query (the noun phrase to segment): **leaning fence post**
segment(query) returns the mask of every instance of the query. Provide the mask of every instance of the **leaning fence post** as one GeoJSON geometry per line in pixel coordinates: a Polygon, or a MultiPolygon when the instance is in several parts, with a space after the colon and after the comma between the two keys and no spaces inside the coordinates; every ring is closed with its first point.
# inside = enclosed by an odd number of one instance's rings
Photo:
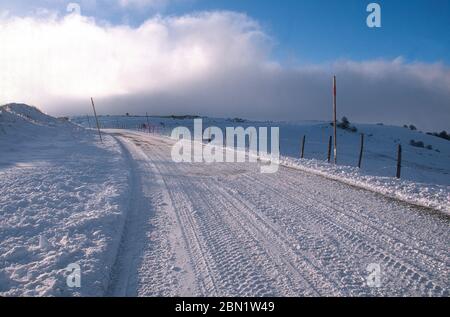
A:
{"type": "Polygon", "coordinates": [[[402,153],[402,147],[400,143],[398,146],[397,163],[397,172],[396,177],[399,179],[401,176],[401,169],[402,153]]]}
{"type": "Polygon", "coordinates": [[[302,142],[301,155],[301,159],[305,158],[304,157],[305,145],[306,139],[306,135],[304,135],[303,138],[302,142]]]}
{"type": "Polygon", "coordinates": [[[328,149],[328,153],[327,158],[329,164],[331,161],[331,157],[332,141],[333,137],[331,135],[329,138],[328,149]]]}
{"type": "Polygon", "coordinates": [[[360,151],[358,164],[358,168],[361,168],[363,155],[364,147],[364,135],[362,132],[361,136],[360,147],[360,151]]]}

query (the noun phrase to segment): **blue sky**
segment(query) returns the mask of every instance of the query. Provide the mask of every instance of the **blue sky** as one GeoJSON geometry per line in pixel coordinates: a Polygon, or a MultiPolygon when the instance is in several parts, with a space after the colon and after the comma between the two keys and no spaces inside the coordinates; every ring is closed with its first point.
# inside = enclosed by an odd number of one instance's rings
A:
{"type": "Polygon", "coordinates": [[[337,58],[360,60],[379,58],[386,58],[390,59],[401,56],[410,61],[441,61],[450,62],[450,0],[417,0],[403,1],[399,0],[377,1],[382,7],[382,28],[370,29],[365,24],[367,15],[366,8],[371,1],[363,0],[284,0],[280,1],[268,0],[200,0],[182,4],[175,4],[167,9],[168,14],[178,14],[195,10],[210,10],[223,9],[244,12],[261,23],[263,27],[275,40],[277,44],[275,51],[277,55],[287,60],[298,59],[308,62],[318,62],[331,61],[337,58]]]}
{"type": "MultiPolygon", "coordinates": [[[[182,15],[205,10],[227,10],[241,12],[258,21],[266,33],[271,36],[275,44],[272,54],[282,62],[305,63],[329,62],[338,59],[364,60],[381,58],[392,59],[401,56],[407,61],[442,62],[450,65],[450,0],[379,0],[382,10],[382,28],[370,29],[365,24],[367,15],[366,8],[371,1],[367,0],[184,0],[142,0],[150,5],[137,5],[120,6],[114,5],[115,0],[79,0],[84,14],[107,20],[115,24],[127,23],[136,27],[155,14],[170,15],[182,15]]],[[[0,0],[0,8],[20,15],[40,7],[65,12],[66,3],[78,1],[50,0],[18,0],[13,3],[8,0],[0,0]]]]}

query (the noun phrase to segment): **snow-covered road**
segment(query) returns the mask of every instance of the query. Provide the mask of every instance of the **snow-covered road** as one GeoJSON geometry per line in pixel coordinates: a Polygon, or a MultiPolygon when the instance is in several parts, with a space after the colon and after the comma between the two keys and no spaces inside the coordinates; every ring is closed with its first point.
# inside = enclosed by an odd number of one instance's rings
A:
{"type": "Polygon", "coordinates": [[[345,295],[350,296],[378,295],[411,296],[450,296],[450,272],[449,249],[450,242],[449,217],[431,210],[416,207],[370,192],[304,172],[284,167],[275,174],[261,174],[258,166],[250,163],[226,164],[175,163],[170,159],[172,140],[133,132],[115,131],[115,136],[127,154],[132,173],[131,180],[131,196],[124,233],[109,289],[109,295],[142,296],[281,296],[345,295]],[[366,270],[369,264],[381,265],[380,287],[368,287],[367,278],[375,273],[366,270]]]}

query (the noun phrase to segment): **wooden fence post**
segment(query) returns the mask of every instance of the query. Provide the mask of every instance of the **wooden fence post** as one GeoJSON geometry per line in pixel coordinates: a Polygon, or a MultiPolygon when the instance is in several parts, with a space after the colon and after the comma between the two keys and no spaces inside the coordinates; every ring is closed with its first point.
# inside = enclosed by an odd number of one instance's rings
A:
{"type": "Polygon", "coordinates": [[[402,153],[402,147],[400,143],[398,146],[397,163],[397,172],[396,176],[399,180],[401,176],[401,169],[402,153]]]}
{"type": "Polygon", "coordinates": [[[331,161],[331,157],[332,141],[333,137],[331,135],[329,138],[328,149],[328,153],[327,158],[329,164],[331,161]]]}
{"type": "Polygon", "coordinates": [[[337,83],[336,76],[334,76],[333,79],[333,115],[334,135],[334,163],[337,164],[337,83]]]}
{"type": "Polygon", "coordinates": [[[362,164],[363,153],[364,149],[364,133],[362,133],[361,136],[360,147],[360,151],[358,164],[358,168],[361,168],[362,164]]]}
{"type": "Polygon", "coordinates": [[[304,135],[303,138],[302,142],[301,155],[301,159],[305,158],[304,157],[305,151],[304,153],[305,149],[306,135],[304,135]]]}

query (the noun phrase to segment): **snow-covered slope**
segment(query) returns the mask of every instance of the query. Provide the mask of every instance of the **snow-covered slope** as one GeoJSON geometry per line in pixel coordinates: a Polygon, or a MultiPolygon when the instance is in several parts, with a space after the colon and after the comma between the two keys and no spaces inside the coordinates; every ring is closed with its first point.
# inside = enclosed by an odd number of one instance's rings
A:
{"type": "MultiPolygon", "coordinates": [[[[352,124],[359,130],[355,133],[344,130],[338,128],[338,164],[344,166],[357,167],[360,147],[360,134],[365,133],[365,147],[362,165],[361,173],[366,175],[388,177],[395,177],[396,170],[397,145],[401,144],[403,148],[403,158],[402,179],[417,182],[450,186],[450,141],[405,128],[392,126],[368,124],[352,124]],[[423,142],[425,146],[431,146],[432,149],[414,147],[410,145],[411,140],[423,142]]],[[[220,128],[241,126],[246,127],[250,126],[259,127],[263,126],[270,127],[275,126],[280,127],[280,149],[283,156],[294,158],[299,158],[302,138],[306,134],[305,158],[326,161],[329,136],[334,135],[329,122],[311,121],[305,121],[296,123],[282,122],[270,122],[233,120],[216,118],[203,118],[204,129],[210,126],[216,126],[220,128]]],[[[193,129],[193,119],[178,117],[173,118],[161,117],[149,117],[149,121],[157,133],[170,136],[171,131],[180,125],[193,129]]],[[[147,117],[103,116],[99,119],[102,126],[108,128],[118,128],[134,129],[139,125],[147,123],[147,117]]],[[[85,117],[77,117],[72,120],[86,127],[90,125],[94,128],[94,119],[85,117]]]]}
{"type": "Polygon", "coordinates": [[[47,115],[41,112],[38,108],[24,104],[12,103],[0,107],[2,117],[5,121],[16,122],[20,121],[23,123],[31,122],[35,124],[42,125],[54,126],[61,122],[61,121],[53,117],[47,115]]]}
{"type": "MultiPolygon", "coordinates": [[[[338,129],[338,165],[328,164],[327,157],[329,137],[333,134],[332,127],[329,122],[306,121],[297,123],[277,122],[266,122],[209,118],[203,118],[203,127],[216,126],[221,128],[241,126],[246,127],[276,126],[280,128],[280,147],[283,164],[314,173],[370,190],[411,203],[436,209],[450,214],[450,141],[406,128],[391,126],[367,124],[354,124],[358,132],[338,129]],[[396,161],[398,144],[402,144],[403,150],[402,171],[400,180],[396,179],[396,161]],[[365,134],[365,147],[361,169],[357,168],[360,148],[360,133],[365,134]],[[302,137],[306,135],[305,159],[299,159],[302,137]],[[410,145],[411,140],[424,142],[424,148],[415,147],[410,145]],[[432,148],[427,150],[426,145],[432,148]]],[[[179,126],[183,126],[193,129],[193,118],[175,118],[149,117],[149,121],[158,134],[169,135],[173,129],[179,126]]],[[[147,117],[104,116],[99,119],[103,127],[116,127],[132,129],[147,122],[147,117]]],[[[75,121],[85,126],[89,125],[88,117],[77,117],[75,121]]],[[[91,117],[90,124],[94,122],[91,117]]]]}
{"type": "Polygon", "coordinates": [[[9,104],[0,107],[0,135],[4,141],[6,137],[9,143],[13,137],[16,141],[25,139],[29,140],[35,138],[41,138],[43,134],[47,135],[58,128],[64,128],[64,130],[71,130],[76,128],[76,126],[64,120],[54,118],[43,113],[37,108],[23,104],[9,104]],[[37,134],[32,132],[40,132],[37,134]]]}
{"type": "Polygon", "coordinates": [[[34,107],[18,104],[0,107],[0,296],[93,295],[102,295],[108,287],[110,269],[114,261],[120,239],[127,202],[127,169],[118,144],[110,137],[106,136],[103,144],[98,141],[95,134],[69,122],[47,116],[34,107]],[[66,267],[73,262],[82,266],[81,289],[69,288],[66,284],[66,267]]]}

